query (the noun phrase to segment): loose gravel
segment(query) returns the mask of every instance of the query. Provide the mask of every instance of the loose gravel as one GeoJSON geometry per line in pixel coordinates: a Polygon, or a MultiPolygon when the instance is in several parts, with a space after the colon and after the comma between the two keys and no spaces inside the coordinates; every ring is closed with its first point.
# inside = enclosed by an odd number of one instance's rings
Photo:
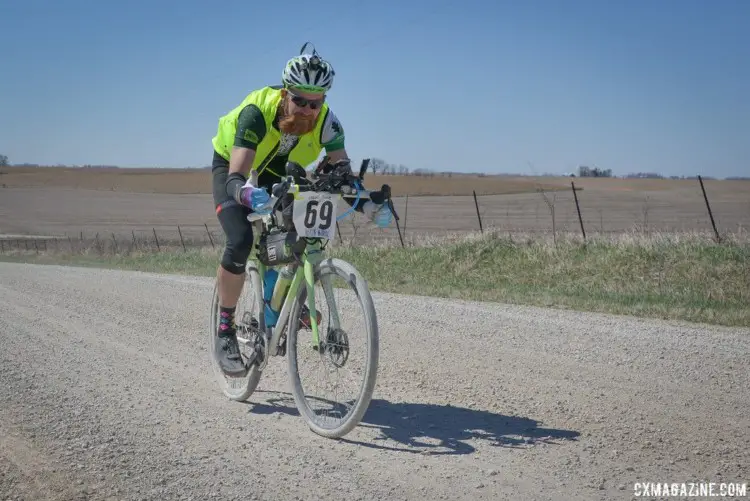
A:
{"type": "Polygon", "coordinates": [[[632,499],[635,482],[749,482],[750,330],[558,310],[374,293],[381,330],[380,370],[374,400],[361,425],[340,441],[313,435],[299,416],[290,393],[285,359],[273,358],[255,394],[245,404],[227,400],[217,388],[208,360],[206,334],[212,279],[107,270],[0,263],[0,500],[343,499],[531,499],[632,499]]]}

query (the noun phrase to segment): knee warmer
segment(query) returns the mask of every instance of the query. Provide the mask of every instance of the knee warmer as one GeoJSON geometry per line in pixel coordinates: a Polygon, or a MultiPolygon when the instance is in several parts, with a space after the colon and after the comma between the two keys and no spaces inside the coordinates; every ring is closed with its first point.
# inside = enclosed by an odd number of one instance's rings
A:
{"type": "Polygon", "coordinates": [[[223,269],[235,275],[239,275],[245,272],[245,268],[248,258],[252,241],[250,241],[246,246],[236,247],[226,244],[223,255],[220,263],[223,269]]]}

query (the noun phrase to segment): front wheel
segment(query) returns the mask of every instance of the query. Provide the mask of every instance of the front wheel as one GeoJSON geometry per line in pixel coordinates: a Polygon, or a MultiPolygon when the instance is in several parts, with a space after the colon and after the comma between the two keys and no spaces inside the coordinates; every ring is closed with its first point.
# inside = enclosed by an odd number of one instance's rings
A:
{"type": "MultiPolygon", "coordinates": [[[[240,349],[244,362],[256,356],[257,346],[253,346],[258,339],[259,325],[263,325],[261,281],[259,271],[253,264],[249,263],[246,269],[246,276],[242,293],[236,306],[235,321],[240,349]]],[[[244,401],[254,392],[259,383],[262,374],[257,365],[253,363],[245,376],[235,377],[224,374],[219,365],[215,351],[215,337],[218,331],[219,311],[218,279],[214,286],[210,315],[208,343],[209,356],[215,377],[223,393],[232,400],[239,401],[244,401]]]]}
{"type": "Polygon", "coordinates": [[[379,334],[376,310],[366,281],[352,265],[340,259],[330,258],[319,262],[314,271],[314,299],[318,317],[319,345],[315,345],[309,325],[309,316],[317,313],[307,310],[307,291],[305,285],[299,288],[290,317],[287,349],[292,391],[298,409],[312,431],[327,438],[340,438],[359,424],[370,403],[375,386],[379,357],[379,334]],[[352,395],[337,401],[348,379],[352,379],[352,395]],[[343,319],[350,316],[360,324],[352,327],[343,319]],[[334,390],[333,397],[318,396],[320,391],[334,390]],[[338,278],[344,283],[335,284],[338,278]],[[313,389],[320,384],[320,390],[313,389]]]}

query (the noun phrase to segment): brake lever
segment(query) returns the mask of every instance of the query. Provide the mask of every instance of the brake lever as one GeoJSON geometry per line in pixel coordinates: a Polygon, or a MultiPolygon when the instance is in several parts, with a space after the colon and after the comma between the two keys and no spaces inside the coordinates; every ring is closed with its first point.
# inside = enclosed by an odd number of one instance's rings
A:
{"type": "Polygon", "coordinates": [[[290,186],[290,180],[291,176],[287,176],[285,180],[280,183],[276,183],[272,188],[272,195],[278,199],[280,199],[288,190],[290,186]]]}
{"type": "Polygon", "coordinates": [[[327,155],[325,155],[318,164],[314,171],[314,172],[316,176],[321,174],[325,172],[324,171],[325,167],[329,165],[330,157],[327,155]]]}

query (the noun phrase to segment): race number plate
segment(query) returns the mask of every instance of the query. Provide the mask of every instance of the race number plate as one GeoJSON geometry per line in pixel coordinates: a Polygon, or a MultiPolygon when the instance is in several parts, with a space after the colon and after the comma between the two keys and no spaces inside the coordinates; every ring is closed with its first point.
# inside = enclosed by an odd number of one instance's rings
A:
{"type": "Polygon", "coordinates": [[[297,234],[302,237],[315,238],[325,238],[331,240],[335,238],[338,195],[323,192],[319,193],[313,192],[300,192],[296,197],[293,208],[293,221],[297,234]]]}

